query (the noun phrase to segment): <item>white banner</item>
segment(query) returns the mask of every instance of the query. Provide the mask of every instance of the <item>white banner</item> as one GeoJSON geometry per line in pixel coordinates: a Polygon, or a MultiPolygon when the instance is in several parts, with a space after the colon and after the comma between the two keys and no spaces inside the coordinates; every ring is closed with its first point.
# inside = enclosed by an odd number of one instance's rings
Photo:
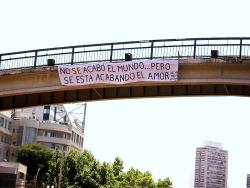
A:
{"type": "Polygon", "coordinates": [[[94,63],[90,63],[74,65],[61,65],[58,67],[58,71],[60,79],[62,85],[69,86],[83,85],[96,84],[123,84],[135,82],[163,82],[176,81],[178,78],[178,60],[138,60],[134,61],[128,61],[120,63],[112,63],[104,62],[94,63]]]}

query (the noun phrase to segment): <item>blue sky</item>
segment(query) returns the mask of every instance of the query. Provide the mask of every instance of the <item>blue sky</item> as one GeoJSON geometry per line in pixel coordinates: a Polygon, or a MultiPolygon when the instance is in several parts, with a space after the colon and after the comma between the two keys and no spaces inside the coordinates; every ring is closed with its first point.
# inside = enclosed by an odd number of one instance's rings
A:
{"type": "Polygon", "coordinates": [[[88,103],[87,114],[85,146],[93,152],[99,159],[111,162],[116,156],[120,156],[125,162],[126,169],[133,166],[145,171],[150,171],[156,179],[168,176],[172,179],[176,188],[181,187],[191,187],[193,181],[195,154],[195,148],[202,145],[204,141],[210,140],[223,143],[224,149],[228,150],[229,154],[229,187],[244,187],[246,182],[246,173],[250,173],[250,154],[248,150],[250,140],[249,135],[249,130],[250,102],[249,98],[239,97],[184,97],[173,98],[149,99],[137,99],[118,101],[118,100],[88,103]]]}
{"type": "MultiPolygon", "coordinates": [[[[229,187],[236,188],[245,187],[246,179],[246,172],[250,173],[249,132],[249,124],[250,102],[249,98],[227,97],[212,98],[208,97],[196,98],[183,98],[139,99],[133,100],[94,102],[88,104],[87,115],[87,124],[85,138],[85,147],[91,150],[96,157],[102,161],[112,161],[117,155],[124,159],[126,169],[133,166],[143,170],[148,170],[152,172],[155,178],[163,178],[168,176],[173,180],[175,188],[189,188],[193,181],[195,148],[202,145],[203,141],[208,140],[220,141],[229,152],[229,187]]],[[[0,14],[1,27],[0,44],[0,53],[50,47],[118,41],[197,37],[238,37],[249,36],[249,4],[247,0],[230,1],[222,0],[218,1],[214,0],[207,1],[195,0],[186,1],[182,0],[156,0],[152,1],[142,0],[73,0],[69,1],[63,0],[9,0],[0,2],[1,9],[0,14]]]]}

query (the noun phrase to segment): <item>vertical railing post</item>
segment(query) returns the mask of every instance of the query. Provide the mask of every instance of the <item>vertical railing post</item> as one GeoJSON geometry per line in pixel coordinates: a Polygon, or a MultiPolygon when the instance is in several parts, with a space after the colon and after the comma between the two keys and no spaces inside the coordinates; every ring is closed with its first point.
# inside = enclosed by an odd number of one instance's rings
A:
{"type": "Polygon", "coordinates": [[[194,40],[194,45],[193,58],[194,60],[196,57],[196,47],[197,39],[194,40]]]}
{"type": "Polygon", "coordinates": [[[239,57],[241,60],[242,54],[242,37],[240,40],[240,46],[239,57]]]}
{"type": "Polygon", "coordinates": [[[151,45],[151,49],[150,58],[152,61],[153,57],[153,52],[154,46],[154,42],[152,40],[151,45]]]}
{"type": "Polygon", "coordinates": [[[112,62],[113,58],[113,45],[115,44],[111,44],[110,55],[110,62],[112,62]]]}
{"type": "Polygon", "coordinates": [[[75,48],[73,46],[72,50],[71,59],[71,65],[75,64],[74,63],[74,56],[75,48]]]}
{"type": "Polygon", "coordinates": [[[38,51],[36,49],[35,53],[34,64],[34,68],[36,68],[37,64],[37,57],[38,51]]]}

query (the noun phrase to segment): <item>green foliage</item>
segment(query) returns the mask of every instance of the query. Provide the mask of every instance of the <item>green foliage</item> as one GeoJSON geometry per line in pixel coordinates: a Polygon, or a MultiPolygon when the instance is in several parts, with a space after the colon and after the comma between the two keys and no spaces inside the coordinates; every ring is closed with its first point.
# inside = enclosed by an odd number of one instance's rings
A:
{"type": "Polygon", "coordinates": [[[136,188],[142,188],[140,187],[147,188],[155,188],[156,186],[156,185],[153,179],[151,174],[148,172],[142,172],[137,169],[131,168],[126,172],[124,172],[120,175],[122,176],[122,180],[120,183],[120,187],[129,188],[131,187],[136,188]]]}
{"type": "Polygon", "coordinates": [[[68,182],[68,183],[74,185],[75,181],[75,178],[78,172],[77,171],[77,159],[79,155],[77,152],[72,150],[72,152],[71,150],[68,154],[67,153],[65,157],[64,168],[63,167],[64,172],[63,173],[66,178],[67,176],[68,182]]]}
{"type": "MultiPolygon", "coordinates": [[[[48,162],[48,170],[46,174],[47,175],[47,179],[46,183],[50,185],[54,185],[56,187],[59,180],[58,177],[59,179],[60,168],[63,168],[64,159],[64,155],[58,151],[57,150],[53,152],[53,154],[48,162]]],[[[64,177],[65,179],[65,176],[61,176],[63,177],[63,182],[65,182],[64,177]]],[[[66,181],[67,183],[67,180],[66,181]]]]}
{"type": "Polygon", "coordinates": [[[116,157],[112,165],[113,169],[114,176],[118,177],[122,171],[123,169],[123,161],[118,157],[116,157]]]}
{"type": "Polygon", "coordinates": [[[75,151],[71,151],[66,154],[58,151],[53,151],[40,145],[34,144],[36,145],[28,145],[24,146],[19,150],[18,157],[19,161],[25,164],[29,164],[28,169],[32,171],[29,173],[36,173],[39,165],[43,165],[43,168],[46,169],[43,179],[46,185],[53,185],[58,188],[59,176],[60,172],[60,168],[62,172],[61,181],[61,187],[74,188],[82,187],[89,188],[172,188],[172,183],[169,178],[161,179],[156,182],[154,180],[151,173],[147,172],[142,172],[138,169],[130,168],[127,172],[123,171],[123,162],[120,158],[116,157],[113,163],[105,163],[107,162],[100,163],[89,151],[85,150],[83,152],[79,153],[75,151]]]}
{"type": "Polygon", "coordinates": [[[165,187],[169,188],[172,188],[172,183],[170,179],[168,178],[166,178],[162,180],[160,178],[157,183],[157,188],[167,188],[165,187]]]}
{"type": "Polygon", "coordinates": [[[44,175],[48,170],[48,163],[50,160],[53,154],[53,150],[52,150],[47,147],[37,143],[34,143],[30,144],[26,144],[20,147],[17,152],[17,162],[19,162],[27,166],[27,179],[34,179],[38,172],[38,179],[43,180],[47,179],[46,178],[46,176],[44,175]]]}
{"type": "Polygon", "coordinates": [[[84,187],[91,188],[95,188],[99,187],[100,178],[99,171],[100,167],[100,163],[96,160],[92,154],[86,150],[85,151],[79,154],[77,160],[77,167],[76,165],[77,172],[75,180],[79,186],[84,187]]]}

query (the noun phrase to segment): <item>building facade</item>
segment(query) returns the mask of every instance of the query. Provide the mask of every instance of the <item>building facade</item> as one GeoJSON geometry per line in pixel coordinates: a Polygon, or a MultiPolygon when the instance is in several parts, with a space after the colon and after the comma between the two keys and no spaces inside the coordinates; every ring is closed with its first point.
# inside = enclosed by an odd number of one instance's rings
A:
{"type": "Polygon", "coordinates": [[[0,161],[6,161],[10,160],[12,156],[13,150],[15,151],[15,147],[11,144],[12,140],[12,123],[11,119],[7,116],[3,114],[0,114],[0,161]]]}
{"type": "Polygon", "coordinates": [[[52,105],[48,106],[22,109],[18,110],[14,110],[8,113],[6,112],[0,114],[0,161],[12,161],[12,157],[14,159],[16,155],[16,148],[17,148],[24,144],[35,142],[40,143],[54,149],[57,149],[61,151],[67,152],[71,150],[81,151],[83,150],[84,134],[84,127],[78,125],[71,121],[63,105],[52,105]]]}
{"type": "Polygon", "coordinates": [[[250,174],[247,174],[247,179],[246,188],[250,188],[250,174]]]}
{"type": "Polygon", "coordinates": [[[195,173],[194,188],[227,188],[227,184],[228,164],[228,152],[225,150],[223,150],[222,145],[218,143],[212,142],[206,142],[203,147],[198,147],[196,150],[195,169],[195,173]]]}
{"type": "Polygon", "coordinates": [[[27,171],[27,166],[24,165],[20,163],[8,162],[0,162],[0,187],[3,188],[9,188],[13,187],[18,188],[26,188],[25,183],[27,171]]]}

